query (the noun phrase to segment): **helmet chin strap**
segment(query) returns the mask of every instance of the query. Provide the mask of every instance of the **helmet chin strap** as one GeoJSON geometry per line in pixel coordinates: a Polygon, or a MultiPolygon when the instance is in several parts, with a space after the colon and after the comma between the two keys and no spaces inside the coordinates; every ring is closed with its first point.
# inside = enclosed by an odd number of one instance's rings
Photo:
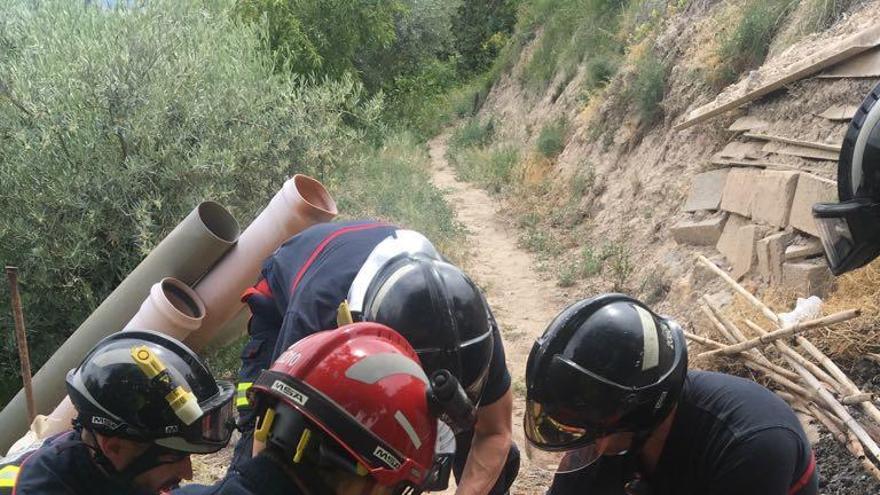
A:
{"type": "Polygon", "coordinates": [[[653,491],[648,482],[644,478],[640,456],[645,445],[653,431],[648,431],[636,432],[630,447],[624,455],[624,490],[627,495],[652,495],[653,491]]]}

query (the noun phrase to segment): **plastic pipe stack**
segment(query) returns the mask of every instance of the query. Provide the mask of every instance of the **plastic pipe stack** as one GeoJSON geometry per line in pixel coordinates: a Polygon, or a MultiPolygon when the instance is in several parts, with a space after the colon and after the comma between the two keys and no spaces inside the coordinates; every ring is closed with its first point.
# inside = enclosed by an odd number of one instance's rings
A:
{"type": "MultiPolygon", "coordinates": [[[[204,202],[196,207],[118,286],[61,346],[34,376],[35,401],[38,414],[50,411],[66,396],[64,381],[67,371],[76,367],[88,351],[101,339],[123,328],[137,312],[154,284],[163,278],[172,276],[184,282],[195,283],[236,243],[240,230],[237,222],[226,209],[214,202],[204,202]]],[[[23,391],[19,391],[0,413],[0,452],[6,451],[12,443],[28,429],[23,391]]]]}
{"type": "MultiPolygon", "coordinates": [[[[238,225],[227,211],[215,203],[202,203],[135,269],[62,346],[34,377],[38,412],[46,412],[65,396],[64,377],[100,339],[122,328],[147,328],[168,333],[198,350],[216,340],[229,342],[245,329],[240,294],[257,280],[262,260],[290,237],[313,224],[330,220],[337,214],[335,202],[320,182],[303,175],[296,175],[285,183],[269,204],[239,238],[238,225]],[[198,282],[195,292],[188,286],[198,282]]],[[[0,413],[0,422],[5,428],[0,433],[0,452],[5,451],[27,428],[23,394],[19,393],[0,413]]],[[[66,397],[48,417],[38,417],[28,435],[16,444],[22,445],[66,428],[75,411],[66,397]]]]}

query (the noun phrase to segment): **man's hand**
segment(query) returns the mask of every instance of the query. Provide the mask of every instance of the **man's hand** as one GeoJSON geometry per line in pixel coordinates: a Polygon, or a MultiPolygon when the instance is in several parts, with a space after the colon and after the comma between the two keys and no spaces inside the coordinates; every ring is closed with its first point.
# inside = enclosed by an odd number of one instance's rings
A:
{"type": "Polygon", "coordinates": [[[512,393],[509,389],[499,400],[487,406],[479,408],[471,448],[456,493],[458,495],[486,495],[494,485],[505,463],[511,443],[512,431],[512,393]]]}

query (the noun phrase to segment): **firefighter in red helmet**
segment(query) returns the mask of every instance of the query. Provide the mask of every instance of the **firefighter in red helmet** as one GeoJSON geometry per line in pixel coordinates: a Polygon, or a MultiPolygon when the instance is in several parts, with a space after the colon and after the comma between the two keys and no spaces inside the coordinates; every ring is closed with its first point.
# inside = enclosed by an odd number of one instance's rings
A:
{"type": "Polygon", "coordinates": [[[297,342],[284,352],[255,382],[249,393],[261,418],[255,432],[255,456],[232,470],[217,490],[223,494],[259,493],[264,494],[418,494],[434,474],[433,463],[439,405],[416,353],[403,337],[387,327],[374,323],[356,323],[334,330],[316,333],[297,342]]]}

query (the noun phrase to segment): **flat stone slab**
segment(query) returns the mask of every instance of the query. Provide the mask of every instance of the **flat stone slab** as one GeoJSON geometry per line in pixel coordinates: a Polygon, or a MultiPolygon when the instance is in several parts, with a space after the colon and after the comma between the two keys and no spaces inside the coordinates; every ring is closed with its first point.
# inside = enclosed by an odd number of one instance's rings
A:
{"type": "Polygon", "coordinates": [[[723,192],[727,178],[730,169],[721,169],[699,174],[694,177],[691,187],[689,195],[684,207],[684,211],[689,212],[704,210],[718,210],[720,206],[723,192]]]}
{"type": "Polygon", "coordinates": [[[819,238],[819,232],[812,216],[812,207],[815,202],[837,202],[837,186],[836,182],[806,173],[800,173],[796,190],[793,200],[789,220],[789,226],[819,238]]]}
{"type": "Polygon", "coordinates": [[[819,239],[812,239],[804,244],[797,244],[789,246],[785,251],[785,260],[788,261],[812,257],[824,254],[824,249],[819,239]]]}
{"type": "Polygon", "coordinates": [[[749,219],[739,215],[731,214],[726,222],[721,235],[715,248],[728,260],[732,259],[736,255],[738,232],[740,228],[750,224],[749,219]]]}
{"type": "Polygon", "coordinates": [[[832,281],[832,275],[826,264],[824,259],[795,262],[787,262],[783,264],[783,284],[786,288],[797,291],[799,295],[816,295],[823,298],[832,281]]]}
{"type": "Polygon", "coordinates": [[[777,227],[783,228],[787,226],[794,196],[798,182],[798,172],[765,170],[754,178],[755,189],[750,210],[752,219],[777,227]]]}
{"type": "Polygon", "coordinates": [[[759,237],[759,227],[755,225],[751,224],[738,229],[737,235],[735,251],[732,257],[728,258],[731,264],[731,275],[734,279],[738,280],[750,271],[755,264],[757,259],[757,255],[756,244],[759,237]]]}
{"type": "Polygon", "coordinates": [[[728,175],[723,192],[720,206],[722,210],[748,217],[751,215],[751,205],[755,194],[757,178],[761,174],[761,170],[746,168],[737,168],[731,170],[728,175]]]}
{"type": "Polygon", "coordinates": [[[723,213],[711,218],[699,221],[686,220],[679,222],[671,228],[671,233],[674,240],[679,244],[700,245],[706,245],[711,246],[716,244],[721,235],[725,223],[727,219],[727,214],[723,213]]]}
{"type": "Polygon", "coordinates": [[[792,234],[785,232],[779,232],[768,236],[758,241],[756,246],[758,262],[758,271],[763,280],[773,285],[777,285],[782,283],[784,257],[787,243],[791,240],[792,234]]]}

